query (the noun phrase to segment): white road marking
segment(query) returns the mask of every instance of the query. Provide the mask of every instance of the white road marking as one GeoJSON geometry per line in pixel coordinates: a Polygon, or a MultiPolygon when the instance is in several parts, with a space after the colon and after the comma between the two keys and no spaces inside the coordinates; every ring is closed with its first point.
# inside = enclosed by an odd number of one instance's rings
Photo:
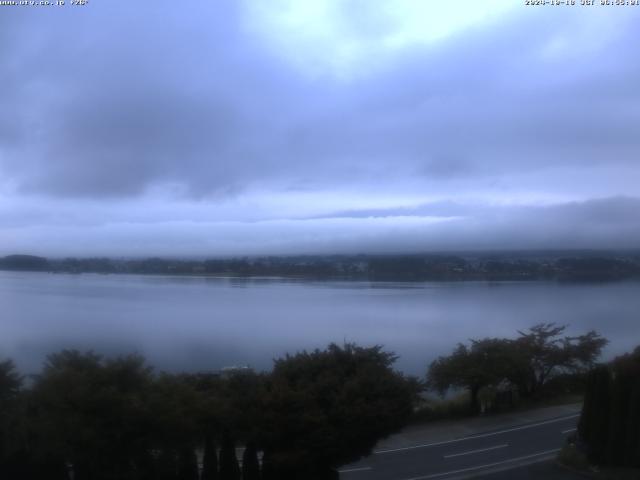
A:
{"type": "Polygon", "coordinates": [[[383,454],[429,447],[449,444],[469,440],[488,437],[521,430],[532,428],[539,426],[563,421],[579,417],[581,414],[575,414],[569,416],[555,419],[508,429],[500,431],[483,434],[473,435],[466,437],[451,440],[418,445],[407,447],[374,451],[373,454],[383,454]]]}
{"type": "Polygon", "coordinates": [[[514,458],[503,461],[462,469],[434,474],[404,479],[405,480],[424,480],[456,474],[489,468],[508,463],[520,461],[551,454],[560,451],[560,449],[555,449],[528,455],[514,458]]]}
{"type": "Polygon", "coordinates": [[[453,454],[443,456],[445,459],[457,457],[471,454],[484,452],[498,449],[505,448],[509,446],[508,444],[502,444],[504,445],[499,445],[470,451],[453,454]]]}
{"type": "Polygon", "coordinates": [[[576,431],[578,429],[576,428],[573,428],[569,429],[561,431],[562,434],[564,434],[576,431]]]}
{"type": "Polygon", "coordinates": [[[367,471],[373,469],[370,467],[358,467],[360,468],[355,468],[340,470],[337,471],[340,473],[346,473],[363,471],[367,471]]]}

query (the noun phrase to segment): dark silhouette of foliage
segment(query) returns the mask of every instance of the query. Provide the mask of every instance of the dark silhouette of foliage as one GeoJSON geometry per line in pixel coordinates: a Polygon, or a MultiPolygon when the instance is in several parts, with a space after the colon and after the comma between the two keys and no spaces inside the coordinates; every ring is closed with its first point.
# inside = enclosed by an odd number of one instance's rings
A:
{"type": "Polygon", "coordinates": [[[166,448],[161,450],[157,462],[157,476],[159,480],[178,480],[178,462],[177,453],[172,449],[166,448]]]}
{"type": "Polygon", "coordinates": [[[241,440],[250,440],[259,437],[260,419],[263,414],[263,401],[265,393],[265,376],[249,370],[238,370],[226,374],[224,381],[220,382],[218,389],[208,392],[206,397],[215,406],[218,417],[217,423],[221,431],[226,430],[233,433],[234,437],[241,440]]]}
{"type": "Polygon", "coordinates": [[[19,467],[15,471],[20,474],[12,474],[0,478],[27,480],[70,480],[69,469],[65,461],[58,457],[48,456],[42,457],[37,455],[33,455],[25,450],[19,459],[19,467]]]}
{"type": "Polygon", "coordinates": [[[187,445],[190,449],[200,434],[200,426],[198,420],[198,414],[200,410],[201,400],[199,395],[194,389],[186,375],[175,375],[162,373],[149,385],[146,407],[153,421],[151,427],[153,435],[153,444],[159,448],[172,448],[179,451],[187,445]]]}
{"type": "Polygon", "coordinates": [[[516,339],[498,338],[487,338],[479,340],[471,340],[469,346],[460,343],[449,356],[442,356],[432,362],[427,373],[427,383],[429,387],[443,394],[451,387],[468,389],[470,396],[470,412],[477,414],[480,410],[479,393],[483,387],[497,386],[505,382],[516,387],[521,396],[530,397],[536,394],[554,377],[570,374],[575,375],[588,370],[594,363],[607,341],[593,331],[577,337],[560,337],[566,327],[549,324],[538,324],[525,332],[520,332],[520,337],[516,339]]]}
{"type": "Polygon", "coordinates": [[[218,480],[218,456],[215,441],[213,435],[210,434],[206,436],[205,440],[203,456],[203,464],[201,480],[218,480]]]}
{"type": "Polygon", "coordinates": [[[261,480],[279,480],[278,473],[272,460],[272,454],[266,449],[263,453],[261,469],[261,480]]]}
{"type": "Polygon", "coordinates": [[[16,459],[20,455],[20,450],[18,437],[19,433],[19,425],[17,417],[20,410],[19,400],[18,396],[22,385],[22,377],[17,373],[14,363],[10,360],[0,361],[0,474],[11,469],[15,469],[16,459]]]}
{"type": "Polygon", "coordinates": [[[17,372],[14,364],[12,360],[5,360],[0,363],[0,402],[3,402],[14,399],[17,395],[21,388],[23,379],[17,372]]]}
{"type": "Polygon", "coordinates": [[[627,435],[627,424],[632,391],[633,387],[633,379],[624,370],[618,372],[612,383],[610,391],[610,398],[609,429],[607,436],[607,441],[606,462],[615,465],[622,465],[625,459],[625,447],[628,440],[627,435]]]}
{"type": "Polygon", "coordinates": [[[616,358],[611,365],[594,368],[589,374],[584,404],[578,428],[579,437],[587,446],[587,453],[590,461],[597,464],[636,467],[640,466],[640,413],[640,346],[632,353],[616,358]]]}
{"type": "Polygon", "coordinates": [[[155,452],[150,449],[145,449],[136,460],[134,463],[134,468],[130,471],[124,472],[124,475],[128,475],[137,480],[157,480],[157,464],[153,454],[158,452],[155,452]]]}
{"type": "Polygon", "coordinates": [[[178,462],[178,480],[199,480],[199,475],[198,471],[197,458],[194,448],[184,447],[179,451],[178,462]]]}
{"type": "Polygon", "coordinates": [[[36,417],[37,427],[36,432],[45,450],[54,457],[63,457],[73,464],[76,480],[118,477],[130,469],[132,464],[141,463],[147,451],[151,420],[146,408],[147,396],[152,379],[150,370],[141,357],[131,356],[108,361],[90,352],[85,354],[74,351],[65,351],[49,356],[43,372],[34,385],[34,400],[38,406],[36,417]]]}
{"type": "Polygon", "coordinates": [[[229,431],[225,431],[222,438],[219,463],[220,465],[219,476],[220,480],[240,480],[241,474],[236,455],[235,443],[229,431]]]}
{"type": "Polygon", "coordinates": [[[559,326],[552,323],[543,323],[534,326],[525,332],[519,331],[520,337],[516,341],[516,350],[522,358],[526,358],[527,366],[520,376],[519,390],[522,395],[529,396],[534,395],[557,371],[568,372],[583,372],[592,367],[601,353],[602,348],[609,342],[594,331],[590,331],[583,335],[575,337],[562,336],[567,326],[559,326]]]}
{"type": "Polygon", "coordinates": [[[260,468],[258,459],[256,446],[254,442],[250,441],[246,446],[243,454],[242,471],[242,480],[260,480],[260,468]]]}
{"type": "Polygon", "coordinates": [[[480,413],[479,392],[483,387],[498,383],[512,374],[515,363],[519,358],[510,341],[504,339],[488,338],[480,340],[472,340],[469,347],[460,343],[450,356],[437,358],[430,366],[428,373],[428,385],[443,394],[451,387],[466,388],[470,394],[470,413],[480,413]]]}
{"type": "Polygon", "coordinates": [[[640,466],[640,457],[634,454],[640,451],[639,433],[640,429],[639,414],[640,408],[638,387],[640,383],[640,347],[637,347],[632,353],[621,356],[615,359],[612,366],[613,370],[613,383],[611,403],[611,422],[609,434],[609,444],[607,462],[613,465],[640,466]]]}
{"type": "Polygon", "coordinates": [[[21,380],[11,362],[0,363],[0,470],[1,478],[67,480],[70,472],[77,480],[196,480],[198,476],[196,450],[204,447],[202,480],[305,479],[336,478],[336,468],[369,452],[379,439],[402,427],[411,415],[419,386],[417,381],[406,378],[390,369],[396,357],[378,347],[364,348],[349,344],[342,347],[331,345],[327,350],[302,353],[277,360],[271,374],[259,374],[244,370],[223,374],[154,374],[141,357],[133,355],[108,359],[94,353],[65,350],[49,356],[42,370],[28,390],[21,390],[21,380]],[[233,436],[245,445],[242,475],[238,464],[233,436]],[[261,473],[257,454],[258,448],[267,451],[261,473]],[[213,439],[223,431],[219,456],[213,439]]]}
{"type": "Polygon", "coordinates": [[[633,386],[628,407],[627,416],[627,430],[625,446],[624,463],[632,467],[640,468],[640,374],[633,381],[633,386]]]}
{"type": "Polygon", "coordinates": [[[279,477],[312,478],[318,471],[331,475],[332,469],[368,454],[379,439],[390,434],[404,426],[411,415],[419,384],[390,369],[396,358],[394,354],[385,352],[379,347],[363,348],[350,344],[340,346],[332,344],[326,350],[300,353],[277,360],[267,386],[261,432],[261,443],[268,456],[268,461],[279,477]]]}
{"type": "Polygon", "coordinates": [[[579,424],[578,431],[582,439],[584,439],[589,446],[588,456],[591,461],[598,463],[604,462],[609,431],[610,394],[611,384],[611,374],[607,366],[599,366],[590,373],[587,380],[587,388],[585,396],[584,405],[579,424]]]}

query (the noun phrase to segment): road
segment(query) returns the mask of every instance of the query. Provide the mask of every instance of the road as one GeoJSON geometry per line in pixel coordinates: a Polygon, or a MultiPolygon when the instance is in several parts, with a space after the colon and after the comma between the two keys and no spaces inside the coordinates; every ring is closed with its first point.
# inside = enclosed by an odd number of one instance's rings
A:
{"type": "Polygon", "coordinates": [[[514,425],[455,439],[377,450],[370,456],[356,463],[340,468],[340,480],[448,480],[511,468],[527,463],[545,460],[554,457],[565,442],[567,436],[575,431],[579,415],[574,413],[560,417],[547,419],[533,423],[514,425]]]}

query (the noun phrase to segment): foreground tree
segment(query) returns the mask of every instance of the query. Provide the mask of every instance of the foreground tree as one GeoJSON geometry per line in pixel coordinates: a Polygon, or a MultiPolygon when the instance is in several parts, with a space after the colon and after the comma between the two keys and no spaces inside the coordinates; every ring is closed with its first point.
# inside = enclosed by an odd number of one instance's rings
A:
{"type": "Polygon", "coordinates": [[[610,397],[611,381],[611,374],[608,366],[599,366],[591,371],[587,378],[587,385],[583,407],[578,427],[578,432],[580,436],[589,446],[588,455],[591,462],[600,463],[604,461],[607,448],[607,442],[609,430],[610,397]]]}
{"type": "Polygon", "coordinates": [[[263,453],[261,469],[261,480],[279,480],[278,472],[277,472],[271,457],[269,450],[265,450],[263,453]]]}
{"type": "Polygon", "coordinates": [[[22,386],[22,378],[17,372],[14,363],[10,360],[0,361],[0,478],[8,478],[12,475],[16,475],[18,469],[22,468],[21,453],[20,424],[22,417],[22,411],[20,403],[20,390],[22,386]]]}
{"type": "MultiPolygon", "coordinates": [[[[198,476],[195,461],[195,449],[206,438],[202,479],[240,480],[240,472],[231,435],[246,446],[243,473],[245,479],[318,479],[337,478],[336,467],[368,453],[379,439],[401,428],[411,416],[419,387],[417,380],[405,378],[391,368],[396,357],[378,347],[364,348],[349,344],[342,347],[331,345],[327,350],[302,353],[277,360],[271,374],[247,372],[227,378],[212,374],[186,375],[154,374],[141,357],[133,356],[106,359],[91,352],[64,351],[50,356],[28,395],[20,390],[20,381],[11,363],[0,364],[0,420],[19,418],[28,420],[23,442],[12,439],[0,443],[2,478],[66,480],[71,472],[76,480],[195,480],[198,476]],[[5,445],[29,447],[15,451],[11,465],[7,468],[5,445]],[[220,430],[224,432],[219,458],[213,439],[220,430]],[[9,411],[9,404],[25,406],[19,415],[9,411]],[[261,476],[257,457],[258,447],[264,452],[261,476]],[[15,465],[30,465],[20,470],[15,465]]],[[[11,429],[3,427],[1,434],[6,436],[11,429]]]]}
{"type": "Polygon", "coordinates": [[[526,368],[515,378],[520,394],[524,396],[533,396],[540,390],[551,377],[559,371],[573,373],[586,372],[594,365],[608,341],[592,330],[583,335],[577,336],[563,336],[567,326],[559,326],[553,323],[544,323],[533,326],[526,332],[519,331],[520,337],[515,341],[516,351],[526,359],[526,368]]]}
{"type": "MultiPolygon", "coordinates": [[[[629,404],[629,409],[627,413],[627,426],[624,463],[633,467],[640,468],[640,374],[634,378],[629,404]]],[[[636,349],[636,355],[640,357],[640,350],[636,349]]]]}
{"type": "Polygon", "coordinates": [[[260,468],[258,459],[256,446],[254,442],[248,442],[246,446],[243,454],[242,471],[242,480],[260,480],[260,468]]]}
{"type": "Polygon", "coordinates": [[[611,404],[607,453],[606,462],[612,465],[622,465],[632,467],[640,467],[640,402],[640,347],[637,347],[634,352],[617,357],[612,364],[612,373],[611,404]]]}
{"type": "Polygon", "coordinates": [[[236,455],[235,443],[229,432],[225,430],[222,440],[220,454],[220,471],[219,476],[220,480],[240,480],[241,474],[236,455]]]}
{"type": "Polygon", "coordinates": [[[201,476],[201,480],[218,480],[218,460],[216,444],[213,435],[207,435],[205,439],[203,458],[203,464],[201,476]]]}
{"type": "Polygon", "coordinates": [[[480,413],[479,391],[484,387],[497,384],[504,379],[513,375],[522,364],[522,359],[510,340],[493,338],[487,338],[480,340],[472,340],[470,346],[459,344],[451,355],[440,357],[431,363],[427,376],[427,384],[432,388],[443,394],[452,387],[467,389],[470,397],[470,413],[480,413]]]}
{"type": "Polygon", "coordinates": [[[180,450],[178,458],[178,480],[199,480],[197,457],[194,449],[185,446],[180,450]]]}
{"type": "Polygon", "coordinates": [[[640,467],[640,346],[631,354],[627,354],[617,358],[609,365],[603,365],[593,369],[589,374],[584,404],[578,428],[579,438],[586,444],[588,458],[592,463],[619,466],[640,467]]]}
{"type": "Polygon", "coordinates": [[[442,394],[452,387],[467,389],[470,395],[470,410],[474,413],[480,412],[479,392],[484,387],[495,386],[505,381],[516,387],[521,396],[532,397],[552,378],[559,373],[577,374],[588,370],[599,356],[607,341],[594,331],[576,337],[562,336],[566,328],[549,323],[536,325],[525,332],[521,332],[518,339],[490,338],[470,341],[470,345],[459,344],[450,355],[440,357],[432,362],[427,373],[427,382],[430,387],[442,394]]]}
{"type": "Polygon", "coordinates": [[[363,348],[350,344],[340,346],[333,344],[323,351],[303,352],[277,360],[268,383],[263,411],[261,443],[265,452],[266,470],[263,477],[286,479],[314,479],[337,478],[336,468],[369,453],[378,440],[402,428],[411,416],[418,389],[417,381],[406,378],[390,368],[396,359],[394,354],[383,351],[381,347],[363,348]]]}
{"type": "Polygon", "coordinates": [[[8,359],[0,362],[0,401],[2,404],[15,398],[18,394],[22,385],[22,378],[18,373],[12,360],[8,359]]]}
{"type": "Polygon", "coordinates": [[[198,421],[198,414],[201,403],[201,397],[193,388],[188,375],[176,375],[163,373],[156,377],[149,387],[146,402],[146,408],[151,420],[149,427],[149,432],[152,437],[150,444],[154,449],[165,449],[180,452],[193,449],[200,441],[201,431],[198,421]]]}
{"type": "Polygon", "coordinates": [[[34,385],[33,399],[37,412],[33,418],[40,455],[62,458],[71,463],[77,480],[125,477],[132,470],[140,471],[147,463],[151,431],[146,399],[151,379],[150,368],[146,366],[143,358],[136,356],[121,357],[113,360],[107,360],[90,352],[65,351],[49,356],[43,372],[34,385]]]}
{"type": "Polygon", "coordinates": [[[179,470],[177,454],[173,449],[165,448],[161,450],[157,459],[157,464],[156,475],[159,480],[178,480],[178,468],[179,470]]]}

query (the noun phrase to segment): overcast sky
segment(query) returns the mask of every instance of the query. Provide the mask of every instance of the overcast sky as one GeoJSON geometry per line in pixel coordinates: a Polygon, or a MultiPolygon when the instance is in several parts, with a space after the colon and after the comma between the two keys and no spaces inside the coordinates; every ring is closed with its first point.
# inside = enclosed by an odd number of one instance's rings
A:
{"type": "Polygon", "coordinates": [[[511,248],[629,248],[640,246],[640,7],[525,6],[523,1],[336,0],[154,1],[91,0],[83,7],[0,6],[0,254],[25,253],[48,255],[219,255],[409,251],[511,248]]]}

